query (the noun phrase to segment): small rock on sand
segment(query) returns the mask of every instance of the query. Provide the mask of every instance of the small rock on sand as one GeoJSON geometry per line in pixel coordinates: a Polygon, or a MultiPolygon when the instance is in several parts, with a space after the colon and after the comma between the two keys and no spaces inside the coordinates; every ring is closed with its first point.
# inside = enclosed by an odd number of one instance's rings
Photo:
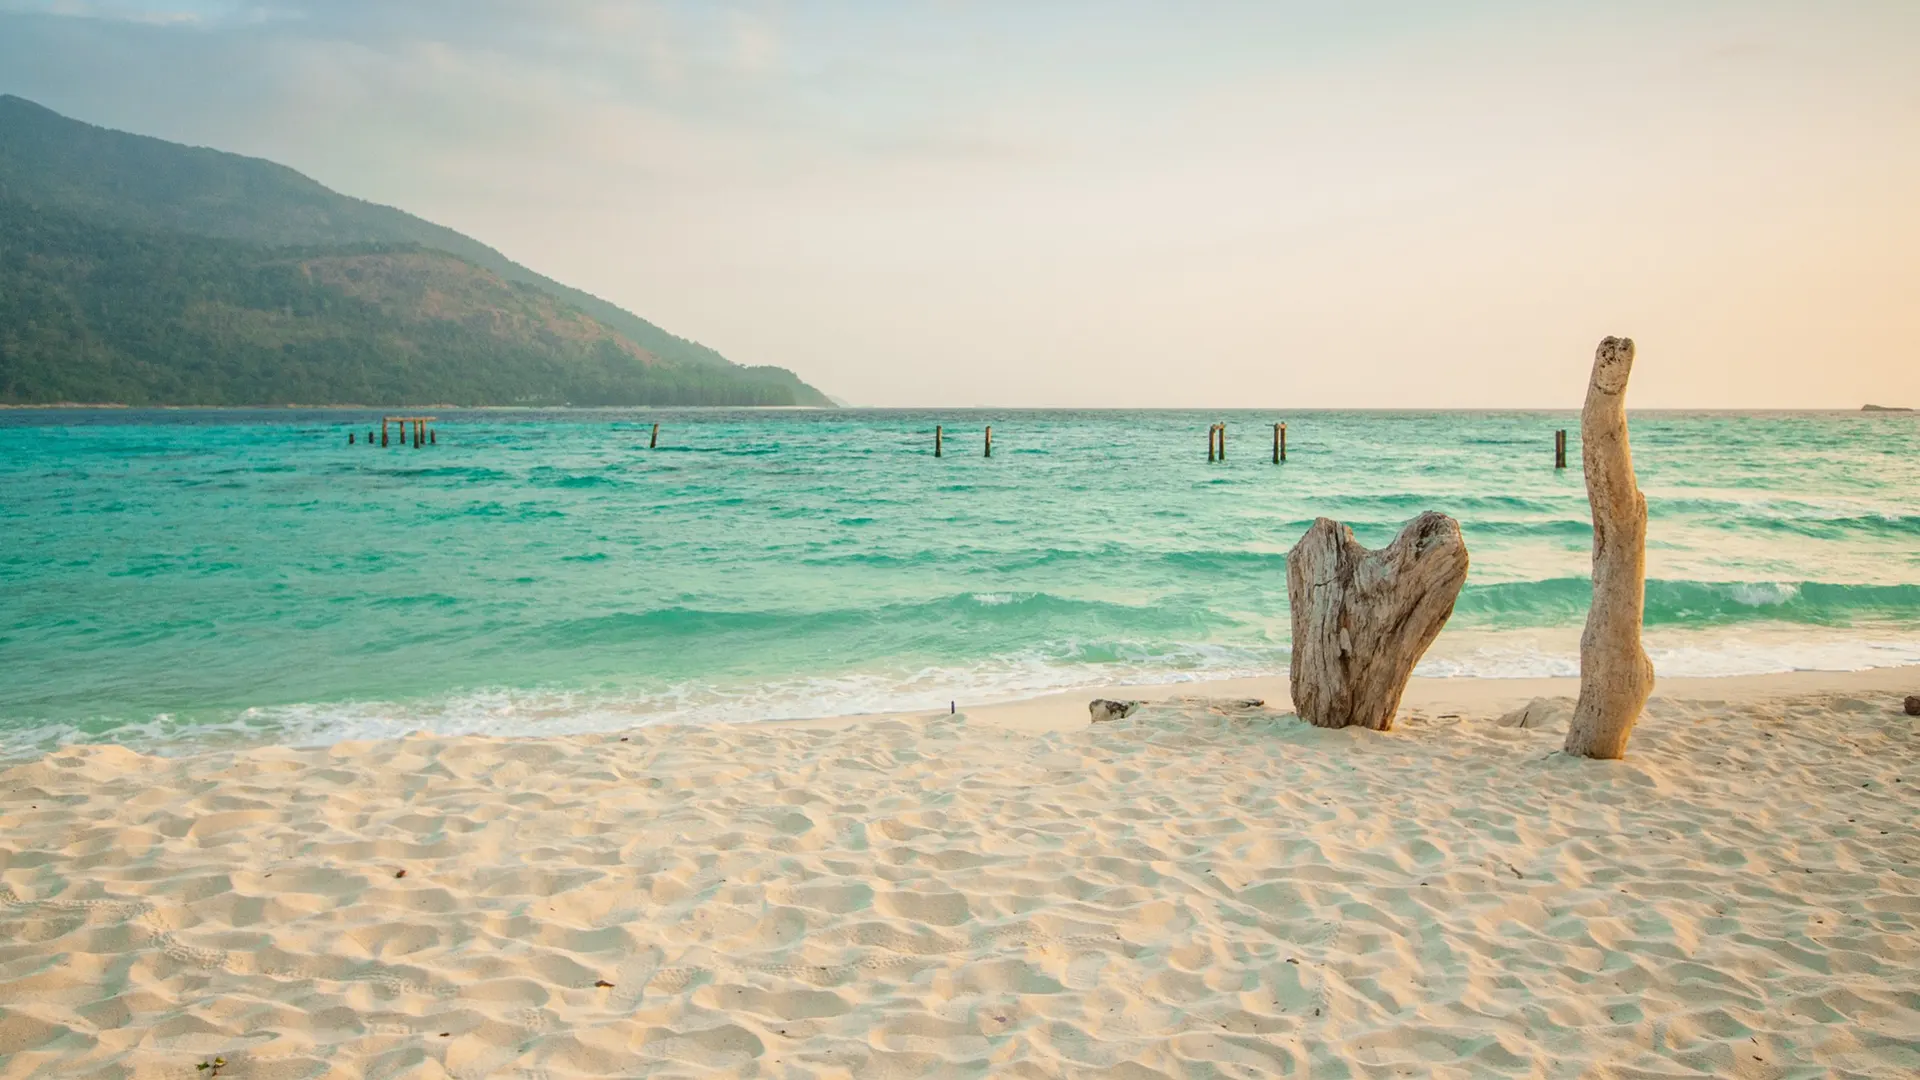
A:
{"type": "Polygon", "coordinates": [[[1104,722],[1128,716],[1138,709],[1144,702],[1135,700],[1120,701],[1104,699],[1094,699],[1090,704],[1091,721],[1095,723],[1104,722]]]}

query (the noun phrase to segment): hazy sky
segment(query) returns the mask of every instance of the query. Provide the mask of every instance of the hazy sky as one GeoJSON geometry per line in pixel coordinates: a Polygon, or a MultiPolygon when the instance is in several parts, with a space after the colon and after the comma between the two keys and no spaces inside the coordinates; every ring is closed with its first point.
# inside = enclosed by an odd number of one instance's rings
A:
{"type": "Polygon", "coordinates": [[[1574,406],[1598,338],[1633,335],[1640,353],[1630,400],[1640,406],[1920,406],[1920,0],[1613,2],[1087,2],[651,3],[608,0],[0,0],[0,87],[91,122],[277,159],[341,191],[412,210],[748,363],[777,363],[860,405],[1574,406]]]}

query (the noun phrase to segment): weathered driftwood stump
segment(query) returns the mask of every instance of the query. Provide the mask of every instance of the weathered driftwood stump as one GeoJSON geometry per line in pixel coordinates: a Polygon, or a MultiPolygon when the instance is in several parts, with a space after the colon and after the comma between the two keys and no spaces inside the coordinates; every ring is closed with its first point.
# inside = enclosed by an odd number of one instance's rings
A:
{"type": "Polygon", "coordinates": [[[1377,730],[1389,730],[1412,668],[1446,623],[1468,572],[1468,554],[1455,519],[1430,510],[1409,523],[1388,547],[1371,552],[1358,543],[1348,527],[1320,517],[1288,554],[1287,567],[1292,626],[1291,686],[1294,705],[1300,717],[1319,727],[1362,726],[1377,730]]]}
{"type": "Polygon", "coordinates": [[[1583,465],[1593,520],[1592,602],[1581,640],[1581,687],[1565,745],[1565,752],[1603,759],[1619,759],[1654,684],[1654,671],[1641,643],[1644,603],[1647,508],[1633,471],[1624,398],[1635,354],[1631,339],[1607,337],[1597,349],[1581,421],[1583,465]]]}
{"type": "Polygon", "coordinates": [[[1090,702],[1091,723],[1100,723],[1129,716],[1145,703],[1137,700],[1123,700],[1095,699],[1090,702]]]}

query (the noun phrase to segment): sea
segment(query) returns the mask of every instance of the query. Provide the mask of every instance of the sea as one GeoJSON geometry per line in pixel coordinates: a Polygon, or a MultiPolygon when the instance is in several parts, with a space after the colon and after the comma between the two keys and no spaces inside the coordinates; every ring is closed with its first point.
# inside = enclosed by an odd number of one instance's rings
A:
{"type": "MultiPolygon", "coordinates": [[[[1578,674],[1578,634],[1588,604],[1591,536],[1576,412],[840,410],[434,410],[432,445],[378,444],[379,411],[273,410],[0,410],[0,756],[21,757],[73,742],[115,742],[162,753],[244,742],[308,745],[425,732],[516,736],[893,711],[945,711],[1072,688],[1284,674],[1290,658],[1285,554],[1317,516],[1336,518],[1374,547],[1429,508],[1459,519],[1472,569],[1449,625],[1418,670],[1427,676],[1505,678],[1578,674]],[[1226,460],[1208,462],[1208,428],[1226,424],[1226,460]],[[1287,462],[1273,462],[1273,424],[1287,423],[1287,462]],[[1554,468],[1554,432],[1566,429],[1569,468],[1554,468]]],[[[1915,414],[1640,412],[1630,418],[1634,459],[1650,509],[1646,642],[1660,676],[1712,676],[1920,664],[1920,417],[1915,414]]]]}

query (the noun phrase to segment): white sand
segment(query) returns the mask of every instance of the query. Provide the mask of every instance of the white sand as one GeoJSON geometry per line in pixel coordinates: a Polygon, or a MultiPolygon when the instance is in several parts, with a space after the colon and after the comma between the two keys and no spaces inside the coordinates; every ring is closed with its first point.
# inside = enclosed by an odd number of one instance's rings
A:
{"type": "Polygon", "coordinates": [[[1496,726],[1503,708],[1570,683],[1418,683],[1395,733],[1315,731],[1281,712],[1164,703],[1108,725],[1085,725],[1086,694],[964,716],[636,731],[630,735],[530,740],[437,737],[309,750],[257,749],[167,760],[115,748],[75,748],[0,771],[0,1076],[186,1076],[218,1054],[226,1076],[1341,1076],[1920,1076],[1920,721],[1899,714],[1899,694],[1920,692],[1920,669],[1664,685],[1620,764],[1556,755],[1560,732],[1496,726]]]}

